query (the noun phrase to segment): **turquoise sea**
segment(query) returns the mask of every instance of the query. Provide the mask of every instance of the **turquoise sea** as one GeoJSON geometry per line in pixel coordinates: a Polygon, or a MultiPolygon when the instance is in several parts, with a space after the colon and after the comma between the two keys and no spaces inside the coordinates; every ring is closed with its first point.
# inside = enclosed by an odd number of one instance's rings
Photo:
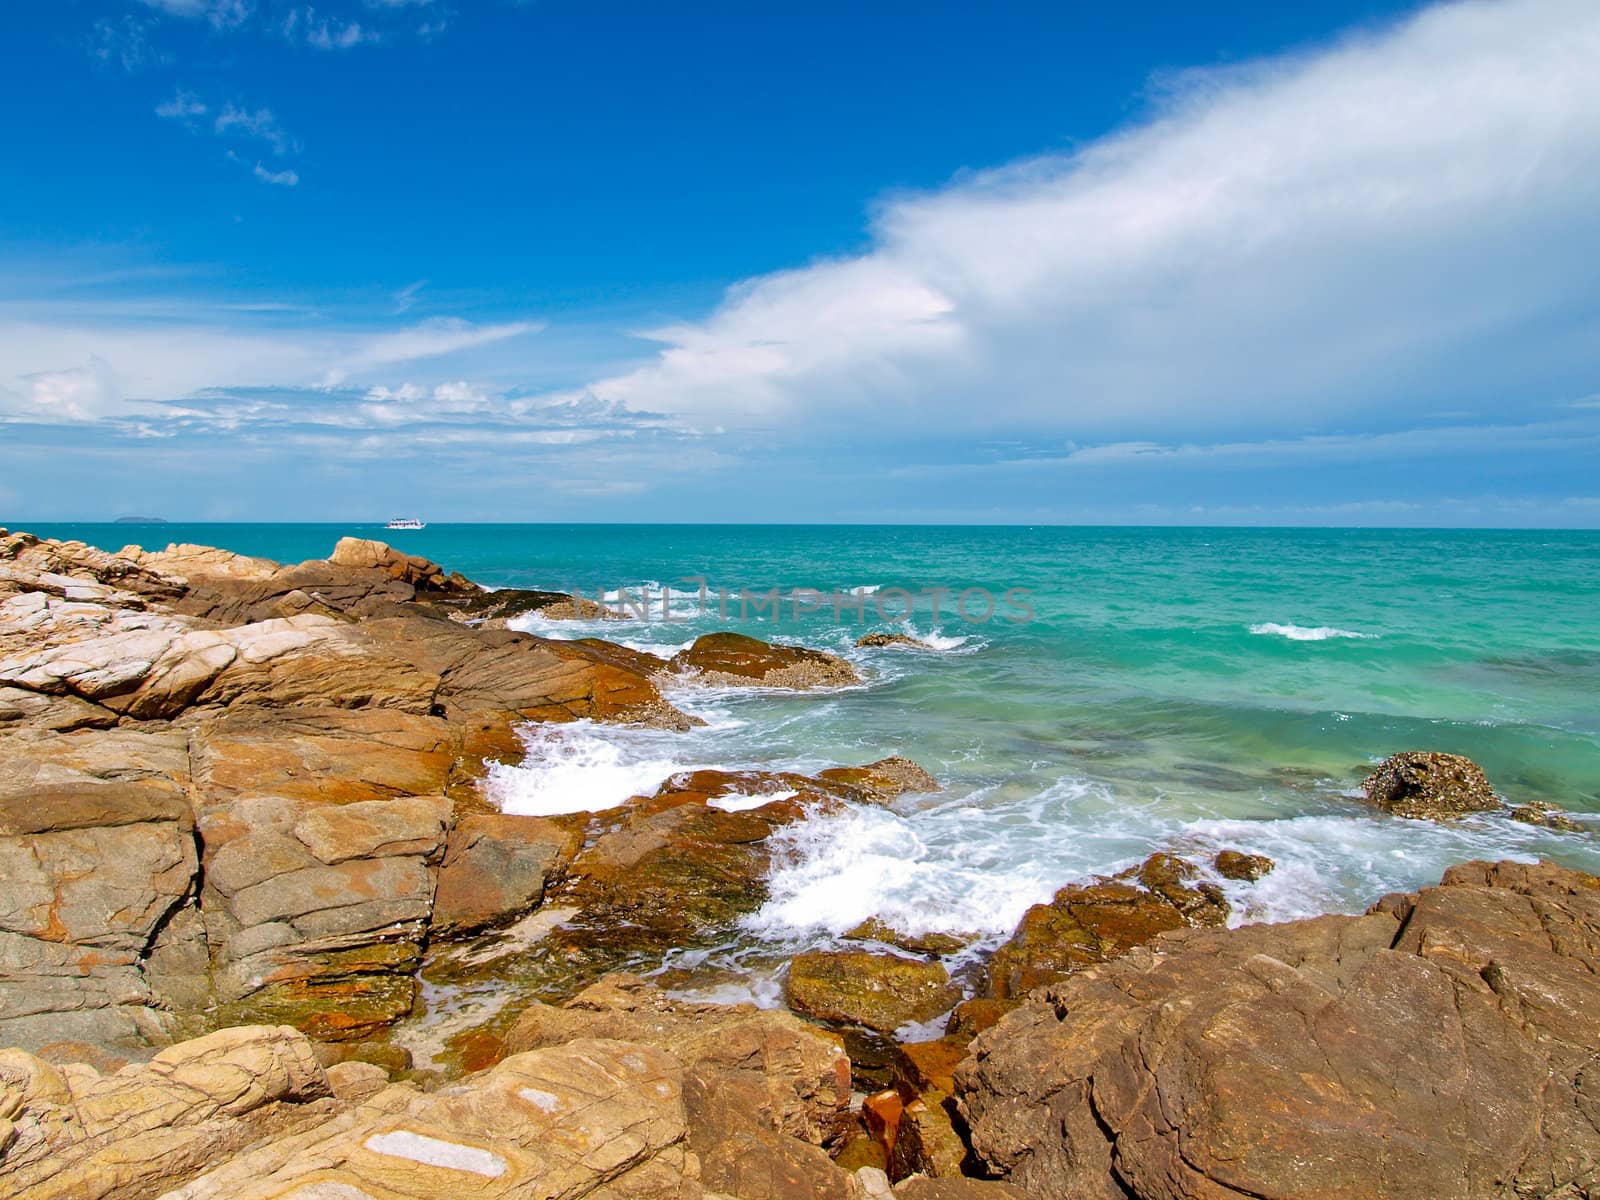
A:
{"type": "Polygon", "coordinates": [[[1434,882],[1447,864],[1475,857],[1542,857],[1600,871],[1600,534],[1591,532],[1088,528],[431,525],[422,531],[386,533],[374,525],[44,525],[34,531],[108,547],[190,540],[288,561],[325,556],[342,534],[383,538],[489,584],[651,597],[649,620],[526,623],[549,637],[603,636],[667,653],[715,627],[847,653],[867,676],[866,686],[819,695],[686,691],[672,698],[709,722],[687,735],[575,725],[531,731],[528,763],[496,773],[496,796],[518,812],[607,807],[693,765],[815,767],[906,754],[936,774],[945,790],[899,807],[816,819],[789,834],[768,902],[736,942],[703,959],[764,987],[760,964],[798,945],[823,943],[873,914],[906,928],[1006,936],[1024,909],[1075,877],[1120,868],[1161,847],[1201,853],[1228,846],[1271,855],[1280,867],[1259,883],[1228,885],[1240,919],[1280,919],[1327,911],[1358,911],[1382,893],[1434,882]],[[1471,755],[1511,801],[1548,800],[1593,817],[1594,834],[1558,835],[1488,815],[1446,827],[1373,813],[1354,791],[1374,762],[1400,749],[1438,749],[1471,755]],[[905,601],[893,588],[919,595],[910,628],[940,645],[938,652],[854,649],[859,634],[890,627],[905,601]],[[799,612],[792,597],[804,588],[857,594],[866,610],[799,612]],[[787,597],[777,611],[739,613],[741,589],[787,597]],[[998,601],[989,621],[980,591],[967,595],[968,620],[953,610],[962,589],[983,589],[998,601]],[[661,585],[672,585],[672,621],[662,621],[661,585]],[[710,612],[699,605],[694,578],[707,580],[710,612]],[[944,589],[937,620],[926,592],[944,589]]]}

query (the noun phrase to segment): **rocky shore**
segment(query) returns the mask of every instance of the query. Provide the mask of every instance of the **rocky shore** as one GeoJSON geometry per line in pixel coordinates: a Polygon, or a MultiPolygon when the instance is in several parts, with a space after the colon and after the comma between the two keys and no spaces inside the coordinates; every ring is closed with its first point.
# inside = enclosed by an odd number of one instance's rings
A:
{"type": "MultiPolygon", "coordinates": [[[[628,971],[718,940],[764,900],[774,833],[812,815],[936,790],[939,782],[901,757],[813,772],[685,771],[615,809],[544,817],[501,813],[481,788],[489,763],[517,760],[526,723],[589,720],[689,728],[669,696],[697,684],[812,690],[860,683],[852,664],[822,651],[712,633],[669,660],[598,639],[549,640],[505,627],[521,613],[602,618],[598,605],[556,592],[489,590],[380,543],[345,538],[327,559],[287,566],[197,546],[106,552],[0,530],[0,1043],[0,1195],[28,1198],[386,1200],[401,1197],[1001,1198],[1582,1197],[1600,1194],[1600,879],[1547,864],[1467,863],[1417,893],[1378,897],[1365,915],[1232,928],[1220,880],[1260,878],[1272,861],[1236,850],[1203,862],[1161,853],[1119,875],[1073,883],[1027,913],[1005,946],[953,979],[963,938],[910,936],[875,921],[849,933],[851,949],[804,954],[788,966],[787,1011],[685,1001],[628,971]],[[426,1009],[425,984],[465,976],[488,981],[505,1002],[460,1028],[426,1009]],[[393,1033],[404,1020],[438,1024],[447,1055],[418,1064],[393,1033]],[[942,1036],[905,1042],[905,1029],[950,1013],[942,1036]]],[[[1446,820],[1503,805],[1475,765],[1449,755],[1402,754],[1366,781],[1372,804],[1408,818],[1446,820]]],[[[1512,814],[1559,830],[1574,823],[1546,804],[1512,814]]]]}

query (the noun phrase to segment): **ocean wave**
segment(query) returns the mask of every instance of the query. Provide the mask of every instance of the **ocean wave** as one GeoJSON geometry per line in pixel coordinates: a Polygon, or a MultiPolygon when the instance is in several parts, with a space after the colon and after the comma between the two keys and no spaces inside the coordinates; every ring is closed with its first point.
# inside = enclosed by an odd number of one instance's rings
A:
{"type": "Polygon", "coordinates": [[[953,799],[907,814],[880,807],[857,807],[818,815],[773,834],[773,867],[767,880],[769,899],[743,923],[746,931],[766,940],[785,941],[821,934],[836,937],[874,916],[907,933],[975,934],[991,943],[1010,935],[1027,908],[1048,898],[1072,873],[1047,861],[1062,815],[1098,789],[1085,781],[1068,779],[1018,805],[985,806],[977,795],[953,799]]]}
{"type": "Polygon", "coordinates": [[[688,760],[667,732],[615,726],[599,727],[589,720],[557,725],[530,725],[519,731],[526,755],[520,764],[491,763],[483,786],[486,796],[506,814],[542,816],[605,810],[619,806],[635,795],[649,794],[673,774],[712,765],[688,760]]]}
{"type": "Polygon", "coordinates": [[[1308,627],[1291,624],[1268,622],[1249,626],[1249,632],[1256,635],[1267,635],[1278,636],[1297,641],[1317,641],[1333,639],[1372,639],[1378,635],[1345,630],[1330,626],[1308,627]]]}

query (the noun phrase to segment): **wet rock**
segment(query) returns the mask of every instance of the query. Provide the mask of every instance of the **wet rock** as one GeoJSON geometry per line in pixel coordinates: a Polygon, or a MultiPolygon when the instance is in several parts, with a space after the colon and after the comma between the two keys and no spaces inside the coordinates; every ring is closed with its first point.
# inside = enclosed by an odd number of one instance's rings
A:
{"type": "Polygon", "coordinates": [[[905,633],[873,632],[858,638],[855,644],[858,648],[902,648],[926,650],[933,649],[929,644],[905,633]]]}
{"type": "Polygon", "coordinates": [[[1099,963],[1109,961],[1167,931],[1194,925],[1219,925],[1225,922],[1230,906],[1213,885],[1190,885],[1197,874],[1192,865],[1168,855],[1158,853],[1136,868],[1113,877],[1063,887],[1048,904],[1034,906],[1024,915],[1013,937],[992,956],[988,968],[990,997],[999,1000],[1019,998],[1032,990],[1099,963]]]}
{"type": "Polygon", "coordinates": [[[471,623],[502,621],[529,613],[535,613],[552,620],[575,619],[627,619],[627,614],[602,605],[595,601],[563,592],[532,589],[503,588],[492,591],[481,591],[448,601],[435,601],[435,606],[446,607],[451,615],[471,623]]]}
{"type": "Polygon", "coordinates": [[[1512,819],[1527,824],[1551,829],[1560,832],[1578,833],[1585,832],[1587,827],[1570,816],[1560,807],[1552,803],[1541,801],[1533,801],[1514,807],[1509,814],[1512,819]]]}
{"type": "Polygon", "coordinates": [[[1435,752],[1410,751],[1391,756],[1363,781],[1363,788],[1370,802],[1387,812],[1406,818],[1444,820],[1471,813],[1498,809],[1502,805],[1481,769],[1468,758],[1458,755],[1435,752]]]}
{"type": "Polygon", "coordinates": [[[748,1099],[748,1112],[768,1128],[819,1146],[836,1139],[850,1100],[850,1063],[836,1038],[786,1012],[756,1009],[753,1005],[718,1005],[676,1000],[638,977],[615,973],[588,988],[562,1006],[536,1003],[525,1009],[504,1040],[510,1054],[585,1038],[604,1038],[639,1042],[661,1048],[708,1083],[731,1085],[748,1099]]]}
{"type": "Polygon", "coordinates": [[[917,1174],[938,1178],[961,1178],[969,1150],[955,1126],[959,1118],[953,1098],[941,1091],[929,1089],[906,1104],[891,1154],[888,1172],[891,1179],[900,1180],[917,1174]]]}
{"type": "Polygon", "coordinates": [[[1273,870],[1276,864],[1270,857],[1245,853],[1237,850],[1225,849],[1217,854],[1214,859],[1214,867],[1218,874],[1225,878],[1240,881],[1255,882],[1273,870]]]}
{"type": "Polygon", "coordinates": [[[951,983],[943,964],[886,954],[853,951],[806,953],[792,959],[786,983],[786,999],[793,1010],[819,1020],[862,1027],[888,1034],[908,1023],[929,1020],[951,1009],[961,998],[961,991],[951,983]]]}
{"type": "Polygon", "coordinates": [[[952,1011],[946,1030],[948,1036],[969,1041],[979,1033],[994,1026],[1004,1015],[1017,1005],[1019,999],[1002,1000],[990,997],[976,997],[964,1001],[952,1011]]]}
{"type": "Polygon", "coordinates": [[[860,795],[851,797],[867,802],[885,803],[905,794],[938,792],[942,787],[934,777],[912,760],[898,756],[892,756],[860,767],[839,767],[826,769],[818,773],[817,779],[827,782],[846,785],[860,795]]]}
{"type": "Polygon", "coordinates": [[[1590,1074],[1600,1013],[1600,981],[1590,967],[1600,939],[1600,879],[1547,864],[1479,863],[1451,869],[1439,886],[1385,899],[1365,916],[1177,932],[1039,992],[973,1043],[973,1054],[956,1072],[958,1094],[982,1166],[1038,1198],[1205,1197],[1219,1195],[1430,1198],[1580,1195],[1600,1182],[1600,1131],[1594,1122],[1590,1074]]]}
{"type": "Polygon", "coordinates": [[[439,873],[432,913],[432,929],[437,933],[458,933],[482,928],[518,917],[540,904],[547,886],[562,875],[584,842],[581,822],[497,814],[476,814],[463,817],[449,833],[439,873]]]}
{"type": "Polygon", "coordinates": [[[911,934],[895,929],[875,916],[841,935],[847,940],[880,942],[914,953],[941,956],[953,954],[963,949],[976,938],[972,935],[965,938],[936,932],[911,934]]]}
{"type": "Polygon", "coordinates": [[[800,646],[771,644],[730,631],[701,635],[690,647],[671,658],[669,667],[673,672],[691,675],[704,683],[728,686],[758,686],[804,690],[822,687],[838,687],[861,682],[859,675],[847,661],[834,655],[800,646]]]}

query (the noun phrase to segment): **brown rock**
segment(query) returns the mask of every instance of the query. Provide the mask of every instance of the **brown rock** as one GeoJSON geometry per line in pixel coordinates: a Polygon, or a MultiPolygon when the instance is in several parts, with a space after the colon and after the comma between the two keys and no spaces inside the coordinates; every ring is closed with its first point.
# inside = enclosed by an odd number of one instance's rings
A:
{"type": "Polygon", "coordinates": [[[985,1167],[1042,1200],[1221,1196],[1438,1198],[1580,1195],[1600,1181],[1600,1140],[1587,1083],[1600,1016],[1600,981],[1590,967],[1600,940],[1600,879],[1548,865],[1477,863],[1450,870],[1440,886],[1385,900],[1368,915],[1172,933],[1115,961],[1082,972],[1036,995],[978,1040],[955,1078],[975,1151],[985,1167]]]}
{"type": "Polygon", "coordinates": [[[979,1033],[994,1026],[1008,1012],[1017,1006],[1019,999],[1004,1000],[987,997],[976,997],[962,1002],[952,1012],[946,1031],[948,1036],[969,1041],[979,1033]]]}
{"type": "Polygon", "coordinates": [[[1024,916],[1012,938],[995,953],[989,964],[989,993],[997,1000],[1013,999],[1090,966],[1112,959],[1162,933],[1189,925],[1214,925],[1226,922],[1228,903],[1213,886],[1189,886],[1196,873],[1192,866],[1167,854],[1156,854],[1139,867],[1113,878],[1063,887],[1049,904],[1033,906],[1024,916]]]}
{"type": "Polygon", "coordinates": [[[333,1095],[346,1102],[358,1103],[375,1095],[390,1085],[389,1073],[381,1066],[357,1060],[346,1060],[326,1067],[326,1075],[333,1095]]]}
{"type": "Polygon", "coordinates": [[[548,885],[563,873],[583,844],[582,826],[578,821],[498,814],[480,814],[463,817],[448,836],[432,912],[432,929],[440,933],[463,932],[510,920],[538,906],[548,885]]]}
{"type": "Polygon", "coordinates": [[[696,1067],[685,1070],[684,1101],[688,1124],[688,1144],[700,1161],[700,1183],[707,1192],[747,1200],[815,1200],[819,1197],[844,1197],[849,1178],[821,1148],[775,1131],[752,1112],[747,1091],[735,1080],[710,1076],[696,1067]]]}
{"type": "Polygon", "coordinates": [[[1499,809],[1502,805],[1481,769],[1468,758],[1452,754],[1412,751],[1391,756],[1363,781],[1363,788],[1369,800],[1379,808],[1398,816],[1416,819],[1449,819],[1469,813],[1499,809]]]}
{"type": "Polygon", "coordinates": [[[902,648],[926,650],[933,649],[929,644],[904,633],[873,632],[858,638],[855,644],[858,648],[902,648]]]}
{"type": "Polygon", "coordinates": [[[960,989],[952,985],[942,964],[884,954],[854,951],[806,953],[792,958],[786,983],[786,996],[791,1009],[822,1021],[855,1025],[888,1034],[909,1022],[926,1021],[952,1008],[961,998],[960,989]]]}
{"type": "Polygon", "coordinates": [[[1218,874],[1229,879],[1253,882],[1258,880],[1273,870],[1276,864],[1270,857],[1250,854],[1235,850],[1226,849],[1215,855],[1214,866],[1218,874]]]}
{"type": "Polygon", "coordinates": [[[929,1089],[906,1105],[890,1157],[889,1174],[891,1179],[899,1180],[917,1174],[938,1178],[961,1178],[969,1150],[956,1128],[957,1116],[955,1103],[947,1093],[929,1089]]]}
{"type": "Polygon", "coordinates": [[[705,683],[733,686],[744,685],[788,688],[803,690],[820,687],[836,687],[859,683],[860,677],[848,662],[834,655],[800,646],[771,644],[730,631],[703,635],[669,662],[670,669],[681,674],[691,674],[705,683]]]}
{"type": "Polygon", "coordinates": [[[894,1190],[895,1200],[1030,1200],[1027,1192],[1003,1182],[966,1178],[931,1178],[924,1176],[913,1176],[897,1184],[894,1190]]]}
{"type": "Polygon", "coordinates": [[[818,779],[831,783],[843,784],[857,791],[864,802],[885,803],[903,794],[912,793],[929,793],[941,790],[941,786],[935,778],[913,761],[904,757],[892,756],[864,766],[830,768],[818,773],[818,779]]]}
{"type": "Polygon", "coordinates": [[[953,954],[963,949],[975,939],[975,934],[964,938],[936,932],[909,934],[895,929],[874,916],[842,935],[844,939],[858,941],[876,941],[915,953],[942,956],[953,954]]]}
{"type": "Polygon", "coordinates": [[[748,1113],[765,1127],[819,1146],[834,1139],[840,1131],[850,1100],[850,1064],[836,1038],[782,1011],[761,1010],[749,1005],[726,1006],[674,1000],[638,977],[615,973],[586,989],[561,1007],[536,1003],[525,1009],[504,1040],[509,1054],[585,1038],[606,1038],[638,1042],[661,1048],[708,1083],[735,1084],[748,1101],[748,1113]]]}
{"type": "Polygon", "coordinates": [[[1527,824],[1551,829],[1561,832],[1578,833],[1585,832],[1587,827],[1572,818],[1560,807],[1552,803],[1541,801],[1532,801],[1513,808],[1509,814],[1512,819],[1527,824]]]}
{"type": "Polygon", "coordinates": [[[166,1039],[170,1024],[163,977],[145,961],[153,942],[195,891],[198,864],[187,787],[186,739],[179,735],[90,730],[66,734],[13,734],[0,761],[0,1042],[34,1048],[63,1040],[126,1048],[166,1039]]]}

